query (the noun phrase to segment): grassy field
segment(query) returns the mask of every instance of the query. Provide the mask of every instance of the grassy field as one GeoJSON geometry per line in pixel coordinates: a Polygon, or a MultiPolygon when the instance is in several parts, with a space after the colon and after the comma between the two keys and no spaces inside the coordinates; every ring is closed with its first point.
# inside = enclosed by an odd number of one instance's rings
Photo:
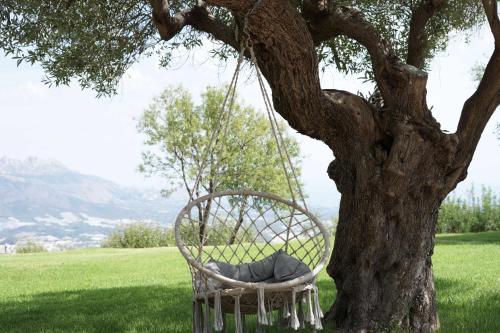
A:
{"type": "MultiPolygon", "coordinates": [[[[154,249],[91,249],[52,253],[9,255],[0,255],[0,332],[190,332],[191,312],[191,292],[189,271],[184,261],[175,248],[158,248],[154,249]]],[[[475,234],[439,235],[435,249],[434,262],[441,328],[440,332],[500,333],[500,231],[475,234]]],[[[321,303],[325,310],[335,297],[331,281],[323,272],[319,284],[321,292],[321,303]]]]}

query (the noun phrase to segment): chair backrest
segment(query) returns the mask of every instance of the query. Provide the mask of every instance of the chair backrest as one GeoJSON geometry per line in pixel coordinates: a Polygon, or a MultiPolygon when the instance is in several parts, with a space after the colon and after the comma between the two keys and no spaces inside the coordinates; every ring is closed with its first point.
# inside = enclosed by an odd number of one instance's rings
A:
{"type": "Polygon", "coordinates": [[[249,191],[227,191],[204,196],[191,202],[180,212],[175,225],[176,241],[182,253],[193,268],[198,268],[211,260],[219,261],[233,264],[252,262],[262,259],[281,249],[308,265],[312,270],[325,263],[329,252],[329,241],[328,231],[312,214],[296,204],[269,193],[249,191]]]}

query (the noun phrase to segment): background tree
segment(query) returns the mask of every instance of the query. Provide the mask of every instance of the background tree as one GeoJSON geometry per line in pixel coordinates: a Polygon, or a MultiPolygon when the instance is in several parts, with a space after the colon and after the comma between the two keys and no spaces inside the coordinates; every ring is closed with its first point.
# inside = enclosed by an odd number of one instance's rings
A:
{"type": "MultiPolygon", "coordinates": [[[[290,197],[290,192],[278,151],[275,139],[272,133],[268,119],[262,114],[236,100],[230,112],[231,116],[225,136],[221,135],[217,139],[214,150],[208,154],[211,134],[218,129],[219,123],[226,124],[228,111],[221,111],[227,89],[208,87],[201,97],[201,104],[195,105],[189,92],[180,87],[166,89],[149,107],[144,113],[138,125],[139,131],[147,136],[145,144],[153,149],[143,153],[143,163],[140,167],[141,172],[162,176],[170,182],[170,188],[165,189],[164,194],[180,187],[184,188],[188,196],[192,194],[196,198],[203,194],[226,190],[247,189],[272,193],[285,197],[290,197]],[[202,165],[203,159],[207,159],[199,183],[194,183],[202,165]]],[[[298,167],[300,151],[298,143],[284,130],[285,124],[281,121],[280,126],[292,160],[298,167]]],[[[200,230],[200,241],[203,240],[203,227],[210,211],[211,203],[209,199],[204,206],[198,206],[199,220],[202,226],[200,230]]],[[[233,203],[237,204],[240,212],[240,217],[228,239],[233,243],[241,225],[245,208],[245,202],[233,203]]],[[[295,170],[300,173],[300,167],[295,170]]]]}
{"type": "Polygon", "coordinates": [[[432,266],[434,236],[439,206],[448,193],[464,178],[484,128],[500,101],[500,25],[496,0],[333,1],[329,0],[278,1],[274,0],[195,0],[43,1],[1,0],[0,47],[21,61],[39,62],[46,71],[48,81],[59,85],[77,77],[82,86],[94,88],[99,94],[112,93],[119,77],[140,55],[161,52],[163,64],[167,64],[173,52],[180,47],[192,49],[210,40],[213,54],[225,60],[238,50],[243,39],[250,36],[260,69],[270,85],[275,109],[299,132],[322,141],[331,148],[336,158],[328,167],[328,174],[334,180],[341,195],[339,221],[333,253],[327,270],[334,280],[338,292],[328,317],[334,319],[336,326],[347,330],[370,332],[397,327],[417,332],[434,331],[438,326],[432,266]],[[494,51],[486,65],[477,89],[464,103],[456,132],[450,134],[443,132],[426,103],[427,68],[432,55],[445,48],[451,32],[466,34],[472,27],[486,21],[495,40],[494,51]],[[318,68],[331,64],[346,72],[361,73],[375,82],[379,94],[369,101],[345,91],[321,89],[318,68]]]}

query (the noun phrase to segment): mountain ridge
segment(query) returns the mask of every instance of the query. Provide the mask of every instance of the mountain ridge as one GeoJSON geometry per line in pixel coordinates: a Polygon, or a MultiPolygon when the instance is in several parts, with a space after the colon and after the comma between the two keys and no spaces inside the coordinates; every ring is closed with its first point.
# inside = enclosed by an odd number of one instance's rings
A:
{"type": "MultiPolygon", "coordinates": [[[[83,174],[70,169],[58,161],[31,157],[21,160],[0,157],[0,244],[14,244],[21,241],[30,240],[42,243],[49,249],[96,246],[116,227],[140,221],[168,226],[172,225],[180,209],[187,203],[180,190],[167,198],[161,196],[160,191],[148,191],[120,185],[98,176],[83,174]]],[[[311,206],[321,219],[329,219],[336,214],[336,208],[311,206]]]]}
{"type": "Polygon", "coordinates": [[[66,247],[81,246],[95,246],[112,229],[120,225],[137,221],[145,221],[166,225],[170,225],[184,202],[177,199],[167,199],[151,191],[145,191],[119,185],[103,178],[92,175],[87,175],[71,170],[56,160],[49,160],[32,157],[22,160],[0,157],[0,243],[15,243],[24,239],[31,239],[45,243],[58,242],[66,247]]]}

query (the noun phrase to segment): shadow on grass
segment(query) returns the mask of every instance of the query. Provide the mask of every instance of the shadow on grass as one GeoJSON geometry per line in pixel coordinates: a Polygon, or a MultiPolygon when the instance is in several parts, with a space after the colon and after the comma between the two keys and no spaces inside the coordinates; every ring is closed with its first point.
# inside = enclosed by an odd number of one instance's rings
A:
{"type": "MultiPolygon", "coordinates": [[[[46,293],[26,297],[16,300],[0,303],[0,333],[26,332],[114,332],[165,332],[172,333],[191,332],[191,289],[180,285],[176,287],[154,286],[101,289],[46,293]]],[[[457,280],[437,278],[436,283],[438,294],[438,306],[441,323],[441,332],[500,332],[500,297],[497,286],[492,286],[491,292],[476,290],[474,285],[457,280]]],[[[333,300],[335,294],[332,281],[322,279],[319,283],[323,309],[326,310],[333,300]]],[[[228,332],[234,331],[232,319],[228,318],[228,332]]],[[[254,318],[249,318],[248,325],[252,332],[254,325],[254,318]]],[[[278,332],[277,328],[268,328],[267,333],[278,332]]],[[[325,331],[331,331],[330,327],[325,331]]]]}
{"type": "MultiPolygon", "coordinates": [[[[135,332],[139,333],[152,332],[180,333],[191,332],[191,289],[183,286],[176,288],[161,286],[146,286],[144,287],[132,287],[45,293],[24,297],[19,300],[4,302],[0,303],[0,333],[43,332],[45,333],[62,332],[116,333],[123,332],[135,332]]],[[[247,321],[247,329],[251,332],[255,331],[255,316],[248,316],[247,321]]],[[[228,315],[228,332],[234,332],[233,315],[228,315]]],[[[327,295],[330,302],[333,291],[326,289],[326,285],[321,287],[324,291],[323,297],[327,295]]],[[[288,332],[270,326],[265,332],[288,332]]],[[[326,283],[322,281],[320,285],[326,283]]]]}
{"type": "Polygon", "coordinates": [[[162,286],[147,286],[143,287],[116,288],[46,293],[30,296],[18,301],[0,303],[0,329],[1,333],[14,332],[178,332],[190,332],[191,322],[191,289],[183,287],[173,289],[162,286]]]}
{"type": "Polygon", "coordinates": [[[482,232],[478,233],[456,234],[444,234],[436,236],[436,245],[447,245],[470,244],[500,244],[500,232],[482,232]]]}

